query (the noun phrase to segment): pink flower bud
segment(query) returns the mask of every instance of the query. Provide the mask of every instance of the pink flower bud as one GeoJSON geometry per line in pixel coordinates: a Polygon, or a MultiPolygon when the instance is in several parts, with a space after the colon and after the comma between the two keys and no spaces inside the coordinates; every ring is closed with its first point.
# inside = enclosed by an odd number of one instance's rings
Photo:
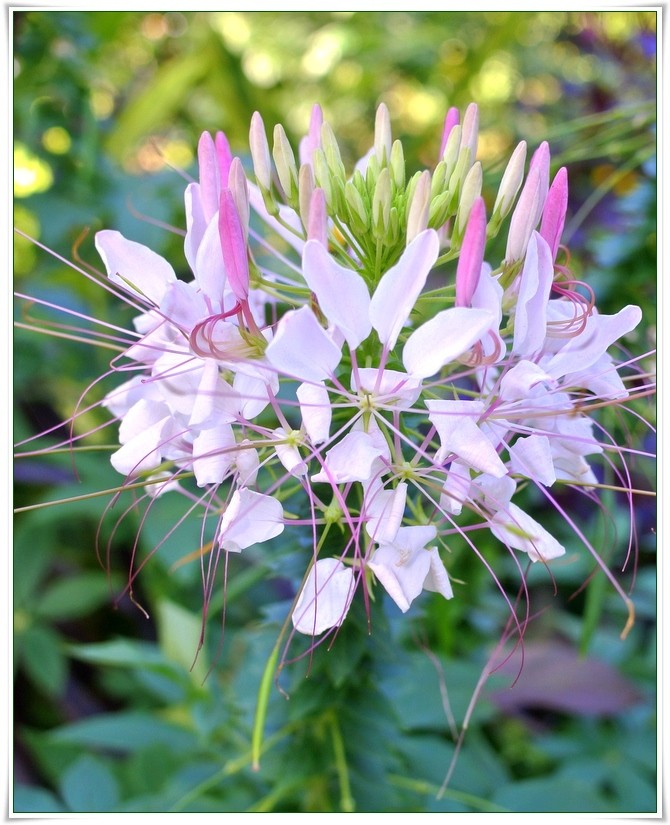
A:
{"type": "Polygon", "coordinates": [[[531,234],[536,226],[544,204],[544,198],[541,192],[542,187],[541,170],[536,166],[530,170],[510,222],[505,259],[508,264],[521,259],[525,254],[531,234]]]}
{"type": "Polygon", "coordinates": [[[544,140],[533,154],[529,166],[529,173],[537,168],[539,175],[539,197],[534,226],[539,222],[547,195],[549,186],[550,166],[550,153],[549,144],[544,140]]]}
{"type": "Polygon", "coordinates": [[[328,232],[326,200],[324,191],[320,188],[315,188],[310,199],[310,203],[308,221],[308,240],[315,240],[321,243],[327,250],[328,244],[328,232]]]}
{"type": "Polygon", "coordinates": [[[224,263],[229,284],[236,298],[243,303],[247,300],[249,288],[249,268],[245,238],[233,195],[230,189],[226,188],[221,191],[219,214],[219,233],[224,263]]]}
{"type": "Polygon", "coordinates": [[[555,259],[565,221],[568,201],[568,188],[567,171],[565,167],[561,167],[556,174],[550,188],[545,202],[540,232],[541,236],[546,240],[551,250],[553,259],[555,259]]]}
{"type": "Polygon", "coordinates": [[[198,143],[198,157],[200,192],[200,198],[206,223],[210,221],[218,209],[220,182],[218,174],[218,167],[215,144],[209,132],[203,132],[198,143]]]}
{"type": "Polygon", "coordinates": [[[448,139],[453,127],[458,125],[460,121],[460,114],[458,108],[452,106],[448,111],[444,123],[440,149],[439,158],[442,159],[446,148],[448,139]]]}
{"type": "Polygon", "coordinates": [[[246,176],[240,159],[236,157],[232,161],[229,168],[227,188],[231,191],[246,243],[248,235],[248,230],[250,215],[250,210],[248,186],[246,176]]]}
{"type": "Polygon", "coordinates": [[[473,164],[476,158],[478,139],[479,116],[477,104],[471,103],[465,110],[462,127],[461,144],[461,149],[470,148],[470,164],[473,164]]]}
{"type": "Polygon", "coordinates": [[[266,191],[270,191],[272,186],[272,176],[270,152],[264,125],[261,115],[255,111],[251,120],[249,139],[250,149],[257,182],[260,187],[266,191]]]}
{"type": "Polygon", "coordinates": [[[299,154],[300,164],[307,164],[311,165],[314,150],[321,146],[321,142],[320,138],[323,119],[323,113],[321,107],[316,103],[312,109],[309,129],[307,135],[300,141],[299,148],[299,154]]]}
{"type": "Polygon", "coordinates": [[[470,306],[473,295],[477,287],[484,259],[484,254],[486,239],[486,218],[484,199],[480,197],[475,200],[471,210],[466,228],[459,258],[456,275],[456,306],[465,307],[470,306]]]}
{"type": "Polygon", "coordinates": [[[229,170],[233,159],[232,154],[228,140],[225,134],[219,131],[216,135],[215,140],[215,145],[219,176],[220,186],[224,187],[228,186],[228,180],[229,170]]]}

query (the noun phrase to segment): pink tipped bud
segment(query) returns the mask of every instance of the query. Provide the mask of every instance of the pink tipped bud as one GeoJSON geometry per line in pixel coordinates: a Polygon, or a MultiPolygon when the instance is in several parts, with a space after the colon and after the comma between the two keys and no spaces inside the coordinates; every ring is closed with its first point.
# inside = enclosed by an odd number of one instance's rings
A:
{"type": "Polygon", "coordinates": [[[312,107],[309,129],[307,135],[300,141],[299,148],[299,157],[301,165],[306,164],[311,165],[314,150],[321,146],[320,138],[323,121],[323,113],[321,108],[317,103],[312,107]]]}
{"type": "Polygon", "coordinates": [[[429,170],[424,170],[419,176],[412,195],[408,213],[406,242],[408,244],[421,232],[428,228],[431,200],[431,176],[429,170]]]}
{"type": "Polygon", "coordinates": [[[219,131],[216,135],[215,140],[215,145],[219,176],[220,186],[225,188],[228,184],[228,177],[230,168],[233,158],[229,143],[225,134],[219,131]]]}
{"type": "Polygon", "coordinates": [[[533,154],[529,166],[529,175],[532,170],[537,169],[539,173],[540,183],[538,212],[535,217],[535,226],[540,219],[549,187],[550,167],[550,153],[549,144],[544,140],[533,154]]]}
{"type": "Polygon", "coordinates": [[[450,134],[454,126],[460,125],[460,114],[458,108],[452,106],[448,111],[444,123],[440,148],[439,159],[443,159],[444,154],[450,134]]]}
{"type": "Polygon", "coordinates": [[[461,148],[470,148],[470,164],[474,163],[476,158],[478,139],[479,118],[478,107],[475,103],[470,103],[466,109],[463,120],[461,139],[461,148]]]}
{"type": "Polygon", "coordinates": [[[248,235],[248,231],[250,215],[250,209],[248,187],[247,179],[240,159],[236,157],[231,161],[228,177],[228,189],[230,189],[236,208],[246,244],[248,235]]]}
{"type": "Polygon", "coordinates": [[[544,197],[542,190],[541,170],[536,166],[530,170],[510,222],[505,259],[508,264],[517,261],[524,257],[532,231],[535,229],[544,204],[544,197]]]}
{"type": "Polygon", "coordinates": [[[322,244],[327,250],[328,246],[328,221],[326,200],[324,191],[320,188],[315,188],[312,194],[310,202],[308,222],[308,240],[315,240],[322,244]]]}
{"type": "Polygon", "coordinates": [[[480,197],[473,202],[466,228],[459,258],[456,275],[456,307],[469,307],[478,284],[483,263],[486,239],[486,216],[484,200],[480,197]]]}
{"type": "Polygon", "coordinates": [[[218,167],[215,144],[209,132],[203,132],[198,142],[198,157],[200,192],[200,198],[205,220],[207,224],[215,214],[218,208],[220,181],[218,174],[218,167]]]}
{"type": "Polygon", "coordinates": [[[389,111],[386,105],[383,103],[378,106],[376,113],[374,136],[374,152],[380,163],[385,156],[387,164],[390,158],[392,145],[392,136],[389,111]]]}
{"type": "Polygon", "coordinates": [[[219,214],[219,233],[225,269],[230,286],[236,298],[243,303],[247,300],[249,288],[249,268],[245,238],[233,195],[230,189],[226,188],[221,191],[219,214]]]}
{"type": "Polygon", "coordinates": [[[249,142],[256,179],[259,186],[267,192],[271,191],[272,183],[272,172],[269,146],[266,135],[263,121],[261,116],[258,112],[254,112],[251,121],[249,138],[249,142]]]}
{"type": "Polygon", "coordinates": [[[561,167],[556,174],[550,188],[545,202],[540,231],[541,236],[546,240],[551,250],[553,259],[555,259],[564,226],[568,202],[568,186],[567,171],[566,167],[561,167]]]}

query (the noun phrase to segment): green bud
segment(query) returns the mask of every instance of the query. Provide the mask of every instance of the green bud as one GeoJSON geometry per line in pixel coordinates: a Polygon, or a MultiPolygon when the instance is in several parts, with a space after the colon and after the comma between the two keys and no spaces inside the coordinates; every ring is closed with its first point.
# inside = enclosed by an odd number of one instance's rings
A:
{"type": "Polygon", "coordinates": [[[449,181],[457,162],[460,150],[461,134],[461,127],[458,125],[453,127],[449,135],[442,158],[445,163],[445,179],[449,181]]]}
{"type": "Polygon", "coordinates": [[[346,179],[346,175],[339,148],[336,138],[332,129],[328,123],[323,123],[321,127],[321,145],[329,168],[332,176],[340,179],[343,183],[346,179]]]}
{"type": "Polygon", "coordinates": [[[453,192],[460,192],[464,179],[471,167],[470,160],[470,149],[466,147],[460,150],[455,167],[448,181],[448,189],[453,192]]]}
{"type": "Polygon", "coordinates": [[[362,196],[355,185],[352,181],[347,181],[345,185],[345,200],[348,208],[348,212],[352,226],[360,232],[368,230],[370,215],[362,196]]]}
{"type": "Polygon", "coordinates": [[[419,233],[427,228],[429,219],[431,199],[431,176],[429,171],[425,170],[420,173],[413,188],[407,216],[407,224],[406,237],[407,243],[411,242],[419,233]]]}
{"type": "Polygon", "coordinates": [[[391,203],[391,187],[390,176],[388,168],[385,168],[380,171],[376,184],[372,204],[372,219],[373,229],[377,237],[381,238],[385,237],[388,231],[389,227],[391,203]]]}
{"type": "Polygon", "coordinates": [[[315,182],[317,186],[323,189],[329,209],[334,212],[334,196],[331,175],[331,171],[327,162],[323,149],[319,148],[314,150],[312,160],[315,182]]]}
{"type": "Polygon", "coordinates": [[[374,143],[374,152],[381,166],[389,163],[391,151],[392,137],[389,112],[386,105],[382,103],[377,108],[375,120],[374,143]]]}
{"type": "Polygon", "coordinates": [[[435,168],[432,175],[430,195],[434,198],[441,194],[445,187],[447,167],[446,161],[440,161],[435,168]]]}
{"type": "Polygon", "coordinates": [[[431,202],[429,211],[428,226],[437,229],[443,226],[446,222],[453,214],[452,202],[453,198],[453,194],[447,190],[441,194],[431,202]]]}
{"type": "Polygon", "coordinates": [[[390,156],[390,165],[392,180],[396,190],[402,190],[405,186],[405,165],[404,154],[402,144],[399,140],[395,140],[392,146],[390,156]]]}
{"type": "Polygon", "coordinates": [[[303,164],[300,168],[298,176],[298,193],[299,209],[301,220],[306,231],[309,224],[309,215],[311,199],[315,186],[314,175],[311,165],[307,164],[303,164]]]}
{"type": "Polygon", "coordinates": [[[296,197],[298,193],[298,178],[295,157],[283,127],[279,124],[274,126],[273,140],[273,148],[272,152],[280,183],[288,201],[293,207],[297,205],[296,197]]]}
{"type": "Polygon", "coordinates": [[[462,238],[474,201],[481,195],[482,185],[482,171],[481,162],[477,161],[470,169],[466,176],[460,193],[458,210],[455,225],[455,231],[462,238]]]}

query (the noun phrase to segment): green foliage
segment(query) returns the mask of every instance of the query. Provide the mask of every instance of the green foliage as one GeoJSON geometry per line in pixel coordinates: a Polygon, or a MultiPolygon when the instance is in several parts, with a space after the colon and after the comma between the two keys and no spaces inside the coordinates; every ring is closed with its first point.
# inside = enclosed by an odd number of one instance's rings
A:
{"type": "MultiPolygon", "coordinates": [[[[655,736],[656,600],[652,501],[639,495],[640,558],[634,589],[638,620],[625,643],[618,638],[626,613],[600,573],[580,592],[595,566],[589,557],[529,573],[533,621],[525,639],[565,640],[605,662],[633,686],[639,699],[610,715],[570,714],[540,705],[505,714],[493,699],[493,688],[511,690],[515,676],[497,674],[479,696],[459,751],[449,715],[461,726],[481,675],[510,615],[496,583],[473,553],[453,545],[456,598],[448,603],[424,596],[410,620],[376,593],[370,623],[358,599],[335,640],[308,651],[302,639],[278,648],[279,674],[270,683],[260,740],[260,771],[253,770],[252,739],[262,677],[302,574],[306,549],[279,537],[270,556],[250,548],[218,578],[205,616],[202,610],[201,521],[181,518],[169,496],[153,501],[138,544],[135,537],[143,515],[130,490],[113,499],[119,483],[103,449],[116,435],[104,428],[91,437],[98,449],[17,460],[15,505],[32,509],[17,513],[14,536],[15,812],[26,814],[101,812],[530,812],[648,813],[655,810],[655,736]],[[439,790],[456,755],[455,770],[443,795],[439,790]]],[[[202,130],[225,130],[236,152],[246,144],[250,115],[259,109],[269,126],[281,120],[294,146],[304,131],[312,103],[318,100],[342,137],[347,169],[370,143],[375,106],[386,100],[396,132],[408,135],[409,169],[435,157],[446,107],[478,99],[482,113],[482,148],[489,160],[502,157],[517,140],[552,140],[554,166],[570,162],[571,242],[581,277],[594,288],[604,311],[639,302],[647,319],[655,318],[654,64],[647,51],[655,26],[654,12],[249,12],[177,12],[16,10],[15,15],[15,139],[39,173],[31,191],[18,193],[14,221],[24,231],[63,257],[97,264],[92,232],[109,226],[158,250],[185,272],[182,238],[159,224],[180,225],[182,183],[171,167],[192,171],[196,141],[202,130]]],[[[115,379],[95,383],[116,353],[17,329],[15,338],[15,441],[22,441],[98,401],[115,379]]],[[[127,318],[105,292],[57,259],[19,238],[14,262],[16,290],[122,326],[127,318]]],[[[625,552],[624,501],[615,496],[607,514],[577,521],[613,567],[621,565],[625,552]]],[[[496,546],[480,547],[514,602],[520,573],[496,546]]],[[[642,424],[630,423],[629,443],[655,449],[642,424]]],[[[56,316],[34,305],[17,313],[17,322],[56,316]]],[[[630,457],[634,486],[647,490],[655,485],[630,457]]],[[[637,340],[636,355],[653,348],[653,323],[637,340]]],[[[571,535],[555,512],[545,510],[549,529],[571,535]]],[[[84,421],[91,431],[106,420],[92,408],[84,421]]],[[[61,426],[51,442],[67,445],[72,434],[61,426]]],[[[605,429],[622,428],[603,417],[605,429]]]]}

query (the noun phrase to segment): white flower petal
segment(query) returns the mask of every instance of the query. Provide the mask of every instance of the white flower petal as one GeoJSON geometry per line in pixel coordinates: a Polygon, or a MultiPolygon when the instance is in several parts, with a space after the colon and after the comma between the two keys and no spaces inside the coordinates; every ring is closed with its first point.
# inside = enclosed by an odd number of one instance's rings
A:
{"type": "Polygon", "coordinates": [[[491,532],[501,541],[510,547],[527,553],[531,561],[546,561],[564,555],[565,551],[564,547],[539,524],[515,504],[511,503],[504,508],[498,511],[489,522],[491,532]]]}
{"type": "Polygon", "coordinates": [[[359,481],[363,482],[369,480],[373,474],[374,463],[383,453],[370,434],[360,431],[350,431],[337,444],[326,453],[325,465],[318,474],[311,476],[313,482],[326,482],[337,484],[352,481],[359,481]]]}
{"type": "Polygon", "coordinates": [[[297,389],[296,394],[299,402],[303,425],[308,436],[313,445],[317,445],[327,440],[329,436],[332,412],[329,394],[325,386],[321,381],[313,384],[303,383],[297,389]]]}
{"type": "Polygon", "coordinates": [[[309,635],[319,635],[330,628],[341,625],[349,610],[355,590],[355,578],[352,569],[333,558],[324,558],[316,561],[309,573],[292,614],[292,622],[298,632],[309,635]]]}
{"type": "Polygon", "coordinates": [[[143,296],[158,307],[169,284],[176,281],[176,275],[171,265],[163,258],[147,247],[125,238],[120,232],[113,230],[102,230],[95,235],[95,245],[105,265],[110,280],[118,284],[128,291],[143,296]]]}
{"type": "Polygon", "coordinates": [[[434,375],[441,367],[462,355],[490,329],[495,320],[494,314],[486,309],[477,309],[466,307],[454,307],[442,311],[421,326],[411,334],[403,349],[403,363],[408,373],[417,378],[424,378],[434,375]]]}
{"type": "Polygon", "coordinates": [[[338,264],[327,251],[321,243],[315,240],[309,240],[304,247],[302,262],[303,275],[307,284],[317,297],[320,308],[330,323],[336,326],[342,333],[351,349],[355,349],[369,334],[372,327],[369,317],[370,296],[364,279],[351,269],[338,264]]]}
{"type": "Polygon", "coordinates": [[[383,489],[378,485],[374,485],[366,491],[365,502],[365,512],[368,518],[365,524],[366,531],[373,540],[381,544],[391,542],[395,539],[404,515],[407,491],[407,483],[401,481],[395,489],[383,489]]]}
{"type": "Polygon", "coordinates": [[[547,243],[538,232],[533,232],[529,242],[523,267],[519,281],[518,294],[515,306],[514,323],[513,353],[519,355],[531,355],[541,348],[546,335],[547,305],[553,279],[553,256],[547,243]]]}
{"type": "Polygon", "coordinates": [[[300,309],[287,312],[279,322],[276,332],[265,353],[268,362],[285,375],[305,382],[322,380],[331,377],[341,358],[341,351],[320,324],[311,309],[306,306],[300,309]]]}
{"type": "Polygon", "coordinates": [[[235,491],[221,519],[217,536],[218,543],[222,549],[231,552],[238,552],[254,544],[266,541],[282,533],[284,529],[282,504],[272,496],[257,493],[246,488],[242,488],[235,491]]]}
{"type": "Polygon", "coordinates": [[[231,425],[223,423],[200,432],[193,440],[193,470],[198,487],[202,487],[208,484],[220,484],[228,474],[235,458],[235,438],[231,425]]]}
{"type": "Polygon", "coordinates": [[[439,239],[435,230],[429,229],[420,233],[406,248],[398,262],[383,275],[371,299],[369,313],[372,325],[377,332],[383,345],[389,349],[394,347],[403,325],[407,322],[411,311],[439,254],[439,239]]]}
{"type": "Polygon", "coordinates": [[[511,471],[517,473],[547,486],[551,486],[556,480],[550,441],[545,435],[533,434],[524,438],[519,438],[509,450],[511,471]]]}
{"type": "Polygon", "coordinates": [[[426,405],[429,410],[429,419],[436,429],[440,439],[441,447],[436,456],[436,461],[443,462],[451,452],[472,467],[495,477],[502,477],[508,472],[492,444],[476,423],[483,411],[483,405],[480,401],[460,400],[427,400],[426,405]]]}

